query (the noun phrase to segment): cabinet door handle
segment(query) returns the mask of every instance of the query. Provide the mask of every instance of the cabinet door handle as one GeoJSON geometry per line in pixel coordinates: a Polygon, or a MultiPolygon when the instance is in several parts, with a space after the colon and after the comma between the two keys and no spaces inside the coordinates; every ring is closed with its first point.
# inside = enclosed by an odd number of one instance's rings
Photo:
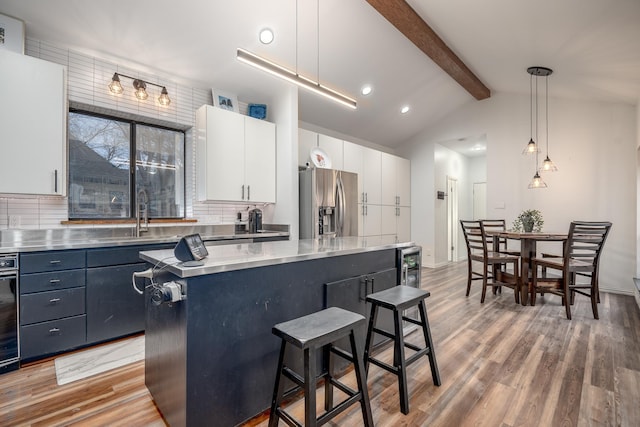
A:
{"type": "Polygon", "coordinates": [[[48,262],[51,264],[58,264],[62,262],[59,260],[52,260],[48,262]]]}
{"type": "MultiPolygon", "coordinates": [[[[359,300],[361,301],[365,301],[366,297],[366,296],[368,293],[367,284],[368,286],[368,280],[365,276],[364,283],[364,296],[360,294],[359,296],[359,300]]],[[[361,285],[360,290],[362,290],[362,286],[361,285]]]]}
{"type": "Polygon", "coordinates": [[[60,329],[54,327],[49,330],[49,333],[52,335],[58,334],[60,333],[60,329]]]}
{"type": "Polygon", "coordinates": [[[374,278],[372,278],[370,279],[371,283],[371,293],[374,293],[374,278]]]}
{"type": "Polygon", "coordinates": [[[244,183],[242,186],[242,198],[240,199],[244,200],[245,198],[244,194],[246,193],[244,193],[245,187],[244,183]]]}
{"type": "Polygon", "coordinates": [[[50,282],[50,284],[56,284],[60,282],[60,279],[52,279],[48,282],[50,282]]]}
{"type": "Polygon", "coordinates": [[[56,168],[54,171],[54,192],[57,193],[58,193],[58,171],[56,168]]]}
{"type": "Polygon", "coordinates": [[[49,301],[51,305],[54,305],[60,302],[62,300],[59,298],[53,298],[49,300],[49,301]]]}
{"type": "Polygon", "coordinates": [[[250,200],[250,185],[248,185],[247,188],[247,200],[250,200]]]}
{"type": "Polygon", "coordinates": [[[366,192],[364,193],[365,197],[365,202],[368,202],[368,193],[366,192]]]}

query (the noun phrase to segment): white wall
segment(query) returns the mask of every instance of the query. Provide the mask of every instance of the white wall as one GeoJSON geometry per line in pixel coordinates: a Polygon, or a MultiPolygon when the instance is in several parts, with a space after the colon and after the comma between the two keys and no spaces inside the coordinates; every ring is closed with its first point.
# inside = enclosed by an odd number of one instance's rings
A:
{"type": "MultiPolygon", "coordinates": [[[[487,100],[470,102],[409,142],[401,151],[412,158],[412,181],[420,184],[412,186],[412,219],[419,219],[412,222],[412,239],[437,254],[447,248],[436,247],[436,230],[438,226],[434,212],[434,147],[437,142],[486,133],[487,137],[487,217],[506,218],[508,225],[524,209],[536,208],[543,213],[546,231],[566,231],[571,220],[609,220],[614,224],[602,256],[600,284],[602,289],[632,294],[632,277],[636,271],[636,154],[638,143],[637,114],[635,106],[549,98],[549,115],[550,155],[561,171],[544,177],[550,188],[542,190],[528,190],[527,186],[535,171],[534,161],[520,153],[529,140],[529,96],[497,93],[487,100]]],[[[425,264],[433,263],[435,259],[426,257],[425,264]]]]}

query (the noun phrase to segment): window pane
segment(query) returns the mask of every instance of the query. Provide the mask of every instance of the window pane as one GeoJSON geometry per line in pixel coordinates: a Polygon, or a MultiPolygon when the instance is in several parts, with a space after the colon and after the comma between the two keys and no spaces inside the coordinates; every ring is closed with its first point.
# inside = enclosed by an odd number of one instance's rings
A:
{"type": "Polygon", "coordinates": [[[184,177],[184,133],[145,125],[136,125],[136,194],[143,190],[147,192],[148,200],[149,218],[174,218],[183,217],[185,212],[184,177]]]}
{"type": "Polygon", "coordinates": [[[130,125],[126,122],[69,112],[69,218],[117,218],[130,216],[130,176],[129,172],[130,160],[130,125]]]}

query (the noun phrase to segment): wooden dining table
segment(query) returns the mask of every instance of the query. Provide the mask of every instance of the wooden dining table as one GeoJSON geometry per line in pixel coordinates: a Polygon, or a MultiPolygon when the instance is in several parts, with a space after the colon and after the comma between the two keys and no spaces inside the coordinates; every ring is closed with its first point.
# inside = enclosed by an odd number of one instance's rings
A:
{"type": "MultiPolygon", "coordinates": [[[[500,240],[505,239],[520,240],[520,254],[521,260],[520,273],[522,284],[520,297],[522,305],[527,305],[532,283],[531,283],[532,259],[536,257],[537,251],[537,242],[566,242],[568,237],[567,233],[529,232],[501,231],[486,232],[493,237],[493,250],[498,251],[500,240]]],[[[496,270],[494,273],[499,281],[500,276],[507,273],[496,270]]],[[[561,253],[562,249],[557,252],[561,253]]]]}

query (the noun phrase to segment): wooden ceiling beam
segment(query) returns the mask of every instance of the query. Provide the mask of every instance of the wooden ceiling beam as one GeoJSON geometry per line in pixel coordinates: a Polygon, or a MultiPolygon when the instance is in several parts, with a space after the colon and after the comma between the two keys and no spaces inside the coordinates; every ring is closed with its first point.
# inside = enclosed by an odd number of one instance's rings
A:
{"type": "Polygon", "coordinates": [[[439,66],[475,98],[479,100],[489,98],[491,94],[490,89],[485,86],[462,61],[415,11],[405,0],[368,0],[366,1],[439,66]]]}

